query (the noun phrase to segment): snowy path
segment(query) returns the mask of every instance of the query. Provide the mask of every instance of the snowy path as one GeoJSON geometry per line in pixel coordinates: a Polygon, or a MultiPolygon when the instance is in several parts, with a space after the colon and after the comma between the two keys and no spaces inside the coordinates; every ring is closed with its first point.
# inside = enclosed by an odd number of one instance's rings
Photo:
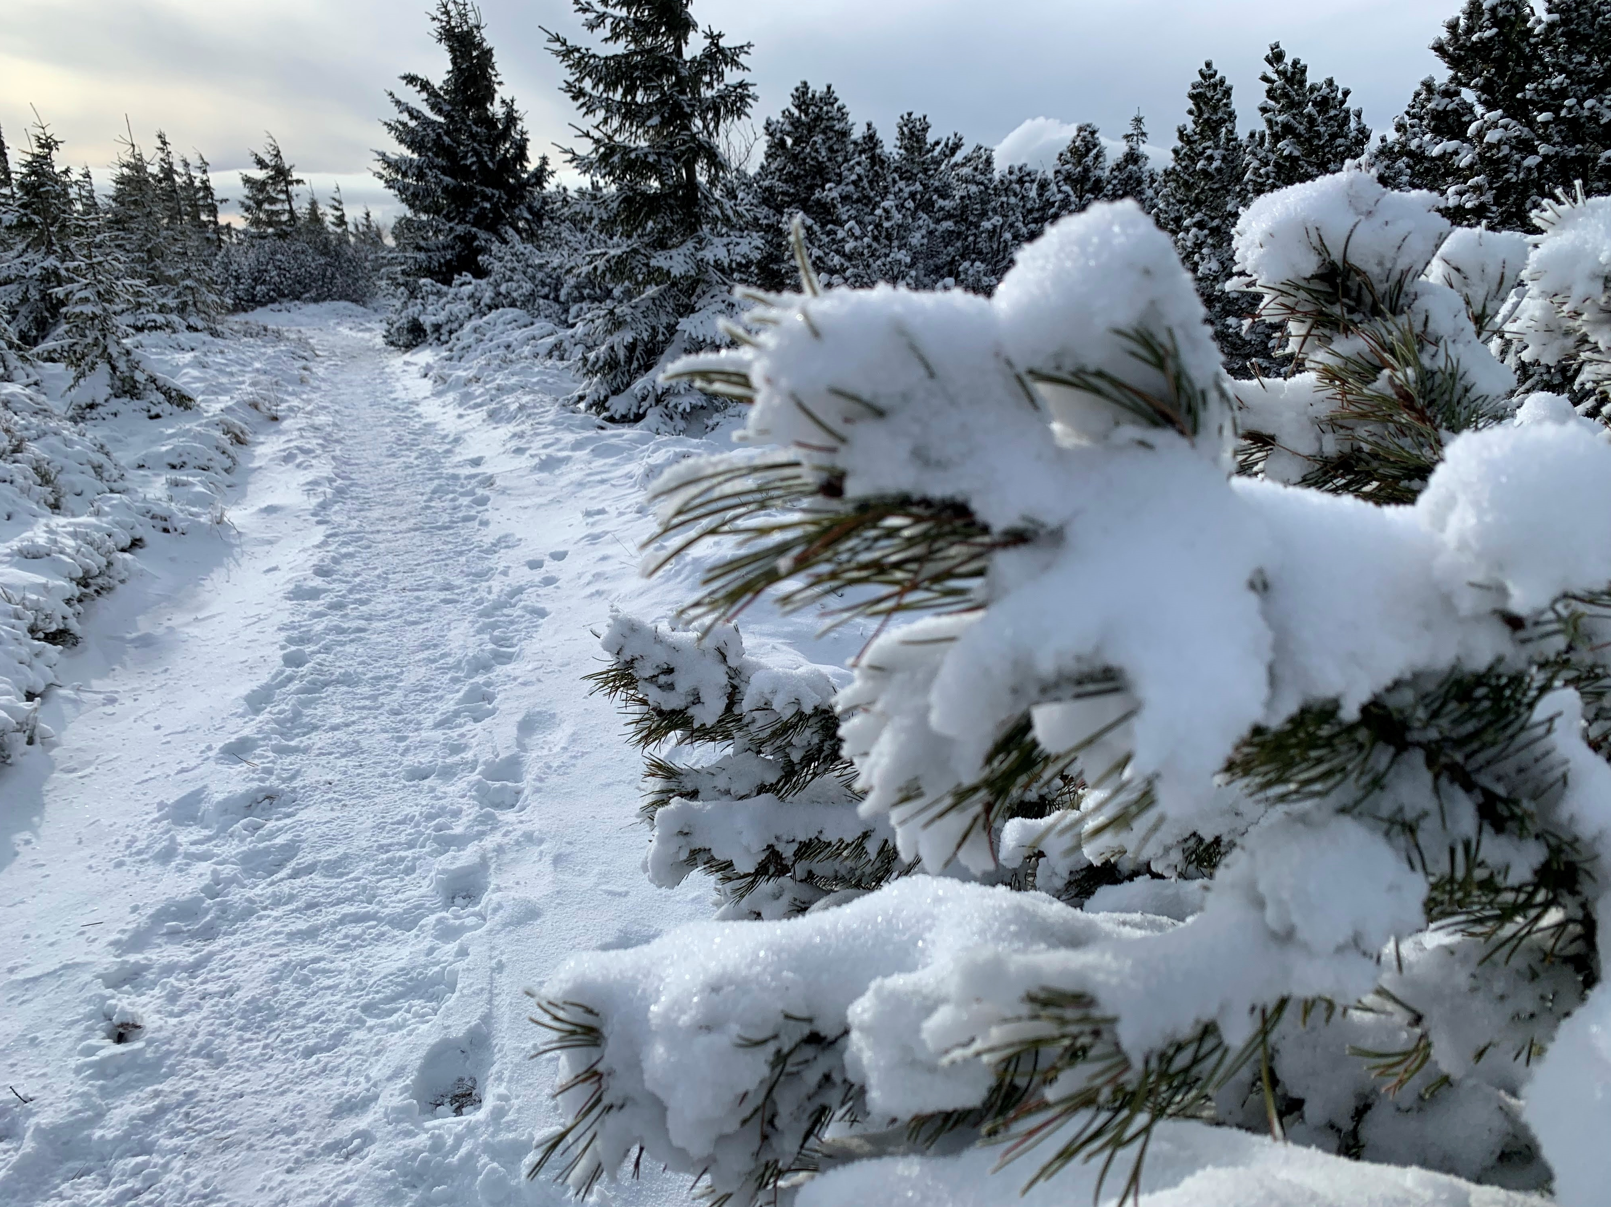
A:
{"type": "MultiPolygon", "coordinates": [[[[652,611],[678,584],[638,585],[625,549],[642,531],[636,488],[664,443],[545,407],[514,435],[432,393],[410,362],[380,347],[374,322],[309,313],[303,320],[321,368],[254,456],[229,510],[234,527],[148,549],[143,573],[89,614],[90,640],[63,660],[64,684],[45,710],[61,741],[1,781],[0,876],[0,1199],[4,1204],[352,1204],[561,1202],[559,1189],[519,1179],[533,1132],[552,1121],[547,1064],[524,1059],[536,1040],[520,992],[571,950],[636,944],[708,910],[697,885],[672,895],[649,888],[637,870],[644,839],[631,824],[637,772],[608,704],[584,696],[596,629],[617,597],[652,611]]],[[[638,1201],[684,1192],[652,1177],[623,1195],[638,1201]]]]}

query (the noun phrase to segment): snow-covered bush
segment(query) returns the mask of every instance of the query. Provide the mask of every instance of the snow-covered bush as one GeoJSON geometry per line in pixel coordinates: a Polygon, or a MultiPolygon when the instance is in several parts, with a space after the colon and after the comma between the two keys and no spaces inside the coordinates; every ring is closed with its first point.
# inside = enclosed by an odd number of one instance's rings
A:
{"type": "Polygon", "coordinates": [[[1519,362],[1565,373],[1566,382],[1595,397],[1592,407],[1598,414],[1611,394],[1611,197],[1578,198],[1549,203],[1533,217],[1541,233],[1532,237],[1532,248],[1522,275],[1525,289],[1507,315],[1506,334],[1514,339],[1519,362]]]}
{"type": "Polygon", "coordinates": [[[889,826],[857,816],[858,797],[848,788],[853,772],[839,750],[833,681],[822,669],[770,667],[745,654],[737,628],[723,624],[704,634],[653,625],[618,615],[602,640],[612,665],[593,676],[598,689],[619,702],[628,716],[633,742],[645,749],[648,790],[642,813],[655,832],[645,866],[653,883],[672,888],[697,869],[715,879],[720,918],[778,918],[801,912],[831,897],[839,902],[886,882],[900,865],[889,826]]]}
{"type": "MultiPolygon", "coordinates": [[[[1349,171],[1271,194],[1248,209],[1236,232],[1240,267],[1298,358],[1293,377],[1250,384],[1225,379],[1197,293],[1166,238],[1132,202],[1092,206],[1025,249],[993,298],[875,288],[783,295],[755,313],[744,347],[683,362],[676,373],[749,403],[744,450],[680,464],[655,487],[665,533],[730,541],[690,614],[715,624],[769,589],[796,605],[840,592],[844,611],[887,621],[835,701],[863,821],[890,827],[898,855],[921,870],[847,905],[797,918],[680,932],[646,948],[576,957],[540,991],[573,1121],[539,1155],[581,1189],[614,1170],[635,1148],[747,1201],[790,1187],[826,1164],[983,1137],[1036,1153],[1039,1179],[1084,1159],[1133,1169],[1160,1119],[1208,1119],[1379,1162],[1418,1165],[1509,1187],[1587,1186],[1596,1156],[1576,1139],[1603,1092],[1596,1030],[1574,1024],[1557,1059],[1555,1029],[1577,1008],[1600,1012],[1596,863],[1611,842],[1611,769],[1600,759],[1611,603],[1611,441],[1549,395],[1522,401],[1478,330],[1515,254],[1507,243],[1451,233],[1429,194],[1392,193],[1349,171]],[[1062,900],[1013,892],[1025,854],[1041,857],[1062,900]]],[[[730,655],[657,653],[635,628],[668,706],[717,712],[733,699],[730,655]]],[[[883,1162],[879,1193],[908,1194],[925,1174],[911,1161],[883,1162]]]]}

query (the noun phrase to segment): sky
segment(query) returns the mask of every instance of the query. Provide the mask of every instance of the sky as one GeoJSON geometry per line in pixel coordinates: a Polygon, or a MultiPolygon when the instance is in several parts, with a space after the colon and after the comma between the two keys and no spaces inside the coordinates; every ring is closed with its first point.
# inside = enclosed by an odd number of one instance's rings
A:
{"type": "MultiPolygon", "coordinates": [[[[1185,90],[1206,58],[1230,76],[1245,127],[1255,120],[1262,55],[1274,39],[1310,65],[1312,77],[1332,75],[1352,91],[1373,128],[1386,128],[1421,78],[1440,69],[1427,47],[1459,0],[1137,0],[694,0],[694,15],[735,42],[752,41],[752,77],[760,94],[753,125],[779,109],[798,80],[833,84],[858,123],[870,120],[887,130],[906,109],[929,113],[936,128],[994,146],[1028,118],[1094,122],[1116,137],[1138,110],[1146,117],[1152,143],[1167,147],[1185,113],[1185,90]]],[[[114,159],[127,122],[142,145],[163,128],[180,152],[198,148],[210,160],[226,194],[265,131],[273,131],[301,174],[323,193],[339,182],[350,208],[369,204],[386,217],[390,198],[367,173],[375,148],[389,145],[377,120],[391,112],[384,93],[404,70],[439,77],[445,60],[430,38],[427,0],[6,0],[0,51],[0,130],[16,145],[36,110],[65,142],[68,162],[100,168],[114,159]]],[[[568,0],[479,0],[507,90],[527,115],[535,155],[571,142],[573,111],[558,90],[561,72],[544,47],[543,26],[577,37],[581,26],[568,0]]]]}

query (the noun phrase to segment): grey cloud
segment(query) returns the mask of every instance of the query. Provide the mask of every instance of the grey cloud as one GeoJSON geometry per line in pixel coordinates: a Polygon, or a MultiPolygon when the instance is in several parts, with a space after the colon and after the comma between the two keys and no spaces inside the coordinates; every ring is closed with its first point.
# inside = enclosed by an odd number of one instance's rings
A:
{"type": "MultiPolygon", "coordinates": [[[[929,113],[937,127],[992,146],[1030,117],[1093,122],[1117,136],[1137,109],[1146,115],[1153,141],[1166,146],[1184,113],[1186,88],[1202,60],[1212,57],[1234,82],[1244,124],[1254,119],[1262,53],[1272,39],[1352,89],[1372,125],[1384,129],[1422,76],[1438,68],[1426,46],[1458,0],[1340,0],[1304,8],[1266,0],[992,0],[796,0],[788,4],[735,0],[696,0],[696,14],[737,41],[753,41],[759,120],[779,108],[796,81],[833,82],[858,121],[873,120],[887,130],[907,108],[929,113]]],[[[127,113],[139,138],[162,126],[180,147],[200,147],[221,169],[245,166],[244,151],[272,128],[301,170],[315,176],[360,177],[385,135],[376,122],[391,111],[383,95],[405,69],[438,74],[442,57],[430,40],[425,0],[284,0],[274,5],[212,0],[10,0],[0,61],[0,121],[14,143],[33,102],[67,141],[72,162],[107,163],[127,113]]],[[[543,48],[542,26],[577,31],[569,0],[481,0],[508,89],[526,111],[538,153],[569,141],[570,107],[558,93],[559,72],[543,48]]]]}

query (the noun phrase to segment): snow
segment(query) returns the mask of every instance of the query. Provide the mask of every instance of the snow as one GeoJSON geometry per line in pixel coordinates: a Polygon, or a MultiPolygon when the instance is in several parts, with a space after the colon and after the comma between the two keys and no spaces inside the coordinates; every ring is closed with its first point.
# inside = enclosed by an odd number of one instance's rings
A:
{"type": "MultiPolygon", "coordinates": [[[[716,440],[604,427],[558,402],[574,392],[546,323],[506,309],[475,319],[443,351],[400,356],[379,345],[379,317],[342,305],[275,310],[241,338],[154,351],[204,404],[194,417],[95,419],[124,475],[42,419],[30,438],[146,542],[104,560],[127,579],[106,597],[52,596],[82,642],[25,664],[60,683],[38,703],[39,743],[5,771],[0,856],[0,1062],[18,1094],[0,1103],[0,1201],[33,1204],[560,1202],[566,1189],[522,1179],[532,1136],[567,1120],[591,1081],[548,1099],[554,1061],[531,1063],[521,988],[597,1011],[605,1046],[561,1054],[562,1078],[599,1060],[609,1113],[573,1184],[649,1145],[643,1179],[610,1189],[624,1204],[680,1201],[688,1174],[734,1189],[761,1154],[792,1162],[815,1110],[855,1103],[871,1128],[981,1101],[993,1046],[1024,1036],[1023,994],[1048,987],[1095,997],[1131,1056],[1211,1020],[1233,1044],[1248,1036],[1256,1008],[1290,993],[1354,1002],[1383,981],[1424,1011],[1454,1085],[1413,1118],[1319,1057],[1316,1034],[1288,1023],[1272,1040],[1285,1084],[1306,1099],[1304,1143],[1330,1143],[1358,1115],[1380,1153],[1425,1165],[1483,1170],[1513,1135],[1519,1066],[1472,1052],[1472,1037],[1566,1004],[1575,985],[1511,977],[1501,1001],[1472,1007],[1473,948],[1419,937],[1424,880],[1374,825],[1318,811],[1244,816],[1213,776],[1242,733],[1324,699],[1351,710],[1404,675],[1513,656],[1514,636],[1495,608],[1529,609],[1611,578],[1607,443],[1559,398],[1535,394],[1511,421],[1454,438],[1417,504],[1390,508],[1227,474],[1224,424],[1197,441],[1028,384],[1022,371],[1088,371],[1162,389],[1109,333],[1120,322],[1172,333],[1188,378],[1220,408],[1200,302],[1131,206],[1095,206],[1025,253],[995,299],[882,290],[796,301],[747,359],[762,389],[743,430],[753,458],[787,447],[815,474],[842,470],[848,498],[909,489],[955,499],[1033,539],[993,559],[983,608],[883,629],[849,675],[831,671],[876,634],[869,622],[813,643],[814,614],[784,619],[764,606],[705,636],[650,622],[689,598],[706,562],[678,562],[651,584],[635,578],[649,482],[709,465],[716,440]],[[938,819],[924,806],[977,774],[991,734],[1027,708],[1041,740],[1157,788],[1164,843],[1197,825],[1237,840],[1213,881],[1139,881],[1099,889],[1084,908],[980,883],[1041,849],[1046,888],[1087,866],[1069,815],[1011,820],[997,835],[962,809],[938,819]],[[730,707],[758,723],[821,709],[846,679],[844,740],[868,795],[776,796],[743,748],[695,769],[705,791],[666,803],[648,840],[632,828],[640,765],[607,701],[586,694],[601,643],[665,707],[714,725],[730,707]],[[699,852],[751,869],[773,848],[886,833],[929,869],[874,892],[774,901],[776,921],[717,923],[691,869],[699,852]],[[1143,282],[1112,300],[1112,274],[1143,282]]],[[[1170,1123],[1157,1136],[1142,1192],[1149,1204],[1536,1202],[1421,1171],[1359,1164],[1230,1129],[1170,1123]]],[[[889,1197],[945,1204],[1001,1201],[1028,1178],[1028,1162],[995,1175],[989,1152],[868,1158],[831,1170],[799,1190],[802,1207],[889,1197]]],[[[1597,1194],[1575,1129],[1599,1117],[1604,1007],[1595,996],[1545,1061],[1533,1118],[1566,1194],[1597,1194]]],[[[1611,773],[1578,735],[1581,700],[1564,690],[1539,705],[1571,776],[1551,806],[1576,835],[1611,843],[1611,773]]],[[[7,478],[19,534],[52,531],[38,473],[7,478]]],[[[1326,1038],[1391,1050],[1408,1032],[1389,1014],[1343,1020],[1326,1038]]],[[[1094,1193],[1094,1168],[1076,1166],[1029,1198],[1094,1193]]],[[[1404,233],[1378,198],[1360,229],[1404,233]]],[[[1448,800],[1451,834],[1474,805],[1448,800]]]]}
{"type": "Polygon", "coordinates": [[[1314,277],[1328,261],[1351,263],[1381,292],[1425,271],[1450,231],[1450,224],[1435,211],[1442,199],[1427,191],[1397,192],[1384,188],[1370,172],[1349,170],[1272,192],[1253,200],[1238,220],[1233,238],[1238,264],[1260,286],[1273,287],[1314,277]]]}
{"type": "MultiPolygon", "coordinates": [[[[41,723],[58,734],[0,773],[0,1202],[21,1207],[163,1204],[561,1203],[564,1192],[523,1177],[533,1135],[559,1120],[522,993],[576,950],[629,947],[709,913],[707,890],[664,891],[643,880],[634,814],[640,767],[609,704],[585,694],[612,603],[654,616],[687,596],[686,578],[641,584],[632,550],[649,531],[641,484],[698,443],[603,427],[553,401],[576,388],[555,366],[484,363],[480,382],[450,383],[456,363],[402,358],[379,344],[380,316],[329,305],[255,314],[262,334],[198,348],[189,363],[204,409],[250,400],[283,416],[278,424],[253,410],[240,470],[219,482],[217,522],[191,521],[188,535],[150,529],[121,586],[84,606],[79,646],[55,652],[58,687],[38,703],[41,723]]],[[[683,1183],[651,1176],[618,1196],[628,1204],[682,1201],[683,1183]]],[[[810,620],[770,627],[757,615],[754,631],[808,644],[810,620]]],[[[128,426],[159,449],[175,430],[139,415],[128,426]]],[[[202,470],[161,468],[153,479],[203,477],[202,470]]]]}
{"type": "MultiPolygon", "coordinates": [[[[1042,116],[1025,120],[1006,135],[994,148],[993,157],[997,172],[1016,165],[1023,165],[1049,172],[1055,167],[1059,153],[1067,147],[1077,132],[1077,125],[1063,122],[1057,119],[1042,116]]],[[[1143,148],[1153,166],[1159,169],[1168,166],[1172,156],[1170,150],[1148,143],[1143,148]]],[[[1100,140],[1107,152],[1110,163],[1125,151],[1124,140],[1101,136],[1100,140]]]]}
{"type": "Polygon", "coordinates": [[[1454,567],[1449,574],[1497,591],[1504,606],[1523,614],[1542,608],[1564,592],[1611,581],[1611,445],[1603,429],[1582,420],[1562,423],[1536,423],[1462,434],[1448,445],[1444,459],[1417,505],[1424,525],[1439,536],[1454,567]]]}
{"type": "MultiPolygon", "coordinates": [[[[1163,1123],[1149,1145],[1137,1207],[1350,1207],[1367,1203],[1374,1207],[1541,1207],[1545,1200],[1420,1171],[1357,1163],[1247,1133],[1198,1123],[1163,1123]]],[[[999,1152],[985,1149],[938,1158],[890,1157],[859,1162],[830,1171],[801,1190],[798,1207],[840,1207],[845,1204],[876,1203],[902,1207],[984,1207],[1010,1200],[1031,1207],[1060,1207],[1072,1203],[1119,1207],[1127,1158],[1122,1156],[1098,1194],[1100,1163],[1074,1163],[1056,1177],[1016,1193],[1030,1178],[1035,1154],[997,1171],[999,1152]]]]}
{"type": "Polygon", "coordinates": [[[1563,1023],[1531,1082],[1525,1118],[1538,1136],[1554,1170],[1556,1199],[1564,1207],[1592,1207],[1605,1201],[1604,1135],[1611,1124],[1611,1004],[1603,985],[1593,990],[1587,1003],[1563,1023]]]}

